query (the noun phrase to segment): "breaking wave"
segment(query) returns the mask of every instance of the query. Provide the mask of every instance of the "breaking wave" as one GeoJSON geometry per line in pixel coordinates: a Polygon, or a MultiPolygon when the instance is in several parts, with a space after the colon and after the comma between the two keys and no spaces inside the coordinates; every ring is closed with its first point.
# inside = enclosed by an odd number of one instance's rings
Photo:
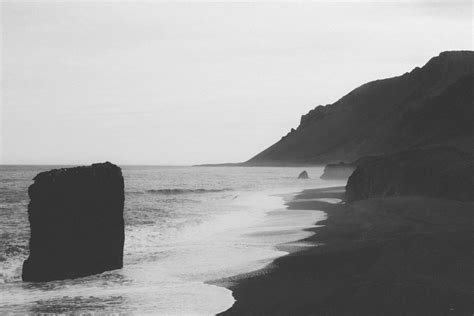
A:
{"type": "Polygon", "coordinates": [[[219,192],[231,191],[233,190],[229,188],[217,189],[185,189],[174,188],[170,189],[154,189],[148,190],[145,192],[153,194],[169,195],[190,194],[216,193],[219,192]]]}

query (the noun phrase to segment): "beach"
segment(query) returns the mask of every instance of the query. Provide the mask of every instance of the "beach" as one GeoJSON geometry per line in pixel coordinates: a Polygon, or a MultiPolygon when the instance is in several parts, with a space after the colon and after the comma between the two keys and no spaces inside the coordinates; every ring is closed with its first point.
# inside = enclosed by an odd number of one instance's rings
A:
{"type": "Polygon", "coordinates": [[[323,168],[306,168],[312,178],[303,181],[296,178],[301,168],[256,168],[136,166],[123,166],[125,186],[125,204],[124,209],[125,231],[124,268],[80,278],[43,282],[22,282],[22,265],[29,252],[30,226],[28,220],[28,188],[36,174],[52,168],[48,166],[0,166],[0,270],[0,314],[19,314],[60,313],[64,314],[99,313],[182,315],[213,315],[229,309],[234,303],[232,292],[224,287],[212,285],[207,282],[261,269],[280,256],[287,255],[289,251],[275,248],[280,244],[291,244],[292,250],[308,246],[298,241],[313,235],[311,231],[305,230],[326,217],[324,213],[311,210],[288,210],[283,204],[294,195],[285,193],[332,185],[318,178],[323,168]]]}
{"type": "Polygon", "coordinates": [[[472,254],[472,203],[417,197],[399,197],[364,200],[352,203],[344,203],[344,182],[320,180],[322,168],[307,168],[310,178],[298,181],[299,168],[124,167],[126,197],[125,204],[126,236],[123,268],[88,277],[35,284],[21,281],[21,265],[28,252],[27,189],[32,177],[47,167],[14,167],[3,167],[0,179],[2,231],[0,266],[0,313],[107,313],[180,315],[185,314],[266,315],[471,315],[473,310],[472,279],[474,264],[472,254]]]}
{"type": "Polygon", "coordinates": [[[471,315],[474,310],[474,302],[472,277],[474,273],[472,217],[473,203],[413,196],[369,199],[351,203],[343,203],[345,187],[306,190],[295,196],[287,205],[288,210],[313,210],[324,211],[328,218],[318,222],[316,227],[310,229],[314,234],[302,241],[313,246],[296,249],[282,244],[278,248],[291,254],[278,258],[263,269],[234,277],[219,280],[214,283],[231,289],[236,300],[233,306],[221,315],[471,315]]]}

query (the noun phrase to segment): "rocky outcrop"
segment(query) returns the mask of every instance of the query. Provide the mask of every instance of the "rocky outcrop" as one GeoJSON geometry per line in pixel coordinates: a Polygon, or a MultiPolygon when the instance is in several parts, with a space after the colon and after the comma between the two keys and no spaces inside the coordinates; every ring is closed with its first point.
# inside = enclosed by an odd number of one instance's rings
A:
{"type": "Polygon", "coordinates": [[[405,150],[438,146],[452,146],[465,151],[474,152],[474,108],[473,104],[474,66],[474,51],[449,51],[432,58],[422,67],[416,67],[411,71],[396,77],[373,81],[356,88],[333,104],[317,106],[302,117],[298,127],[274,144],[244,163],[251,166],[322,165],[339,161],[351,162],[366,156],[396,153],[405,150]]]}
{"type": "Polygon", "coordinates": [[[361,161],[349,179],[346,188],[346,201],[353,201],[368,198],[407,195],[415,195],[466,201],[474,201],[474,154],[466,153],[451,147],[438,147],[429,149],[406,151],[388,156],[375,157],[361,161]]]}
{"type": "Polygon", "coordinates": [[[30,241],[30,255],[23,265],[22,277],[24,281],[47,281],[81,277],[123,267],[124,223],[123,215],[124,203],[124,181],[120,167],[107,162],[84,167],[57,169],[40,173],[34,178],[34,183],[30,186],[28,191],[30,199],[28,210],[31,232],[30,241]]]}
{"type": "Polygon", "coordinates": [[[329,164],[325,166],[324,171],[321,177],[321,179],[330,180],[344,180],[348,179],[355,169],[355,165],[351,164],[347,164],[343,162],[341,162],[337,164],[329,164]]]}
{"type": "Polygon", "coordinates": [[[307,171],[303,171],[299,174],[298,179],[308,179],[309,177],[307,171]]]}

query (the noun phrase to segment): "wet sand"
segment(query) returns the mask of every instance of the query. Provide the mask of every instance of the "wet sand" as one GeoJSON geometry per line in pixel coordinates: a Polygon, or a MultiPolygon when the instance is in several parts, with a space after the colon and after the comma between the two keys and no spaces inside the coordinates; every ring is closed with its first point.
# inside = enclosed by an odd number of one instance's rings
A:
{"type": "Polygon", "coordinates": [[[289,209],[308,210],[324,210],[329,217],[317,224],[325,226],[313,228],[314,235],[304,241],[315,245],[279,258],[262,270],[215,282],[232,290],[237,303],[221,315],[472,315],[474,311],[474,257],[472,245],[474,235],[472,227],[474,203],[469,203],[421,197],[400,197],[365,200],[349,204],[341,203],[335,204],[336,199],[343,199],[344,187],[308,190],[298,195],[287,205],[289,209]]]}

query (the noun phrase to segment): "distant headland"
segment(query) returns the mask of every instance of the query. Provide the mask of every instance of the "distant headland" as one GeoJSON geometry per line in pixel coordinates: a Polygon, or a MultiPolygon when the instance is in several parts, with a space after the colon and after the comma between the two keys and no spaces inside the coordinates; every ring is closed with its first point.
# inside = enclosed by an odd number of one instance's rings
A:
{"type": "Polygon", "coordinates": [[[431,59],[422,67],[416,67],[411,71],[396,77],[369,82],[353,90],[333,104],[319,105],[301,117],[300,125],[284,136],[277,142],[244,163],[214,164],[205,166],[288,166],[323,165],[342,162],[351,163],[364,157],[386,155],[406,150],[439,146],[450,146],[466,152],[474,152],[474,110],[473,99],[474,73],[474,51],[446,51],[431,59]]]}

